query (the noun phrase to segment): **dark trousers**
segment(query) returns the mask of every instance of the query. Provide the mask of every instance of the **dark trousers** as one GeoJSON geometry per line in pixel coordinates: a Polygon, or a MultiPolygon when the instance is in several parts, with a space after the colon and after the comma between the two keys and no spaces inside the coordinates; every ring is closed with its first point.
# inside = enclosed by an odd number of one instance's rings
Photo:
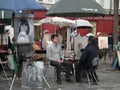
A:
{"type": "Polygon", "coordinates": [[[50,65],[55,67],[57,71],[57,80],[61,80],[61,76],[62,66],[65,67],[65,71],[66,73],[65,78],[68,79],[70,78],[71,73],[73,66],[72,68],[72,63],[68,61],[63,61],[63,63],[60,63],[56,61],[50,61],[50,65]]]}
{"type": "Polygon", "coordinates": [[[75,65],[75,75],[76,81],[80,81],[81,79],[81,72],[82,66],[80,66],[77,62],[75,65]]]}

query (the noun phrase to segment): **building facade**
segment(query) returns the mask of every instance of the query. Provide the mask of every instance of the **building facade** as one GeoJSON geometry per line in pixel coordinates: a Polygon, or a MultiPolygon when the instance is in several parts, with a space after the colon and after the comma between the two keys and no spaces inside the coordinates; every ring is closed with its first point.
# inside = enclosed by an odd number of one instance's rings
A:
{"type": "MultiPolygon", "coordinates": [[[[112,33],[113,32],[114,16],[113,12],[114,4],[114,0],[96,0],[94,1],[98,2],[107,12],[109,14],[104,17],[82,17],[82,19],[84,19],[88,20],[93,24],[94,28],[94,33],[101,32],[110,33],[110,32],[112,33]]],[[[35,0],[38,2],[42,4],[49,10],[49,8],[56,2],[60,0],[35,0]]],[[[43,18],[48,17],[44,14],[48,11],[39,11],[37,10],[32,12],[34,12],[34,17],[35,21],[37,21],[43,18]]],[[[43,30],[48,29],[49,29],[52,34],[54,31],[54,26],[48,25],[44,24],[46,25],[42,25],[42,28],[41,26],[34,28],[37,29],[35,28],[39,29],[39,28],[43,30]]],[[[2,22],[4,18],[5,20],[7,16],[7,19],[11,18],[11,15],[10,14],[6,14],[6,13],[5,11],[1,11],[0,14],[0,19],[2,22]]],[[[88,32],[84,30],[82,33],[83,35],[87,33],[88,32]]],[[[119,27],[120,25],[120,20],[119,21],[119,27]]],[[[120,3],[119,5],[119,10],[120,8],[120,3]]],[[[120,17],[118,18],[120,19],[120,17]]]]}
{"type": "MultiPolygon", "coordinates": [[[[93,24],[94,28],[93,26],[93,33],[96,34],[97,32],[101,32],[109,34],[109,33],[113,33],[114,16],[113,11],[114,6],[113,6],[114,4],[114,0],[94,0],[98,3],[107,11],[108,15],[107,15],[103,17],[99,16],[101,17],[82,17],[82,19],[85,19],[89,21],[93,24]]],[[[44,6],[45,4],[48,10],[55,2],[60,1],[58,0],[36,0],[39,2],[44,4],[44,6]]],[[[38,20],[46,17],[45,15],[46,11],[41,11],[37,12],[39,11],[34,11],[35,17],[35,19],[39,19],[38,20]]],[[[42,29],[44,30],[46,29],[50,29],[48,30],[52,33],[54,32],[53,28],[55,27],[51,27],[46,25],[42,25],[42,29]]],[[[83,35],[85,35],[87,32],[87,30],[79,30],[84,32],[79,32],[83,35]]],[[[120,9],[120,6],[119,7],[120,9]]]]}

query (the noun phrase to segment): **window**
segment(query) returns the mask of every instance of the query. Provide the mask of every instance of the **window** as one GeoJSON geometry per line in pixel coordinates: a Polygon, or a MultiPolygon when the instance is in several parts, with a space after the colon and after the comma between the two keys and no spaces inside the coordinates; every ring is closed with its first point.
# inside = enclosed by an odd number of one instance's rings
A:
{"type": "Polygon", "coordinates": [[[35,0],[38,2],[43,2],[43,0],[35,0]]]}
{"type": "Polygon", "coordinates": [[[55,2],[55,0],[44,0],[42,1],[46,4],[54,4],[55,2]]]}

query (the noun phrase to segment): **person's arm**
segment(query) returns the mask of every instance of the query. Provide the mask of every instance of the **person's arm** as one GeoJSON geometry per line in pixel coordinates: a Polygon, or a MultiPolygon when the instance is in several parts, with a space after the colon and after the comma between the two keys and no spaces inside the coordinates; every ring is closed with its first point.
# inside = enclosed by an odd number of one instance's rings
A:
{"type": "Polygon", "coordinates": [[[62,50],[60,45],[59,50],[60,48],[59,56],[60,54],[60,60],[63,60],[62,54],[62,50]]]}
{"type": "Polygon", "coordinates": [[[79,63],[81,64],[85,64],[86,62],[87,57],[88,53],[87,50],[84,50],[81,56],[79,63]]]}

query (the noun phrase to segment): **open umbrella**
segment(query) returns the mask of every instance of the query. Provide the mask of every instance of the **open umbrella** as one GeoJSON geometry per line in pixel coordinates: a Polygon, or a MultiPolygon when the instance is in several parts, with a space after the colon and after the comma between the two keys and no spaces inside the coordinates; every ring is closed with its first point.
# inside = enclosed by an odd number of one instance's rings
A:
{"type": "Polygon", "coordinates": [[[74,24],[73,27],[81,28],[82,27],[86,27],[90,28],[94,26],[87,20],[81,19],[76,19],[78,20],[74,20],[74,24]]]}
{"type": "Polygon", "coordinates": [[[60,1],[59,1],[54,5],[50,8],[46,14],[46,15],[53,16],[62,16],[75,17],[79,17],[94,16],[103,16],[107,13],[106,12],[95,0],[62,0],[60,1]]]}
{"type": "MultiPolygon", "coordinates": [[[[15,11],[24,10],[47,10],[45,7],[38,3],[34,0],[0,0],[0,10],[7,10],[15,12],[15,11]]],[[[10,90],[12,90],[13,84],[16,77],[16,73],[15,72],[11,85],[10,86],[10,90]]],[[[14,13],[13,16],[12,18],[14,18],[14,13]]],[[[14,21],[13,22],[14,24],[14,21]]]]}
{"type": "Polygon", "coordinates": [[[38,3],[34,0],[0,0],[0,10],[9,10],[13,11],[26,10],[46,10],[46,8],[39,3],[38,3]]]}
{"type": "Polygon", "coordinates": [[[59,27],[68,26],[75,23],[74,22],[73,20],[72,20],[60,17],[49,17],[42,19],[39,21],[37,22],[41,24],[45,23],[61,26],[59,27]]]}

